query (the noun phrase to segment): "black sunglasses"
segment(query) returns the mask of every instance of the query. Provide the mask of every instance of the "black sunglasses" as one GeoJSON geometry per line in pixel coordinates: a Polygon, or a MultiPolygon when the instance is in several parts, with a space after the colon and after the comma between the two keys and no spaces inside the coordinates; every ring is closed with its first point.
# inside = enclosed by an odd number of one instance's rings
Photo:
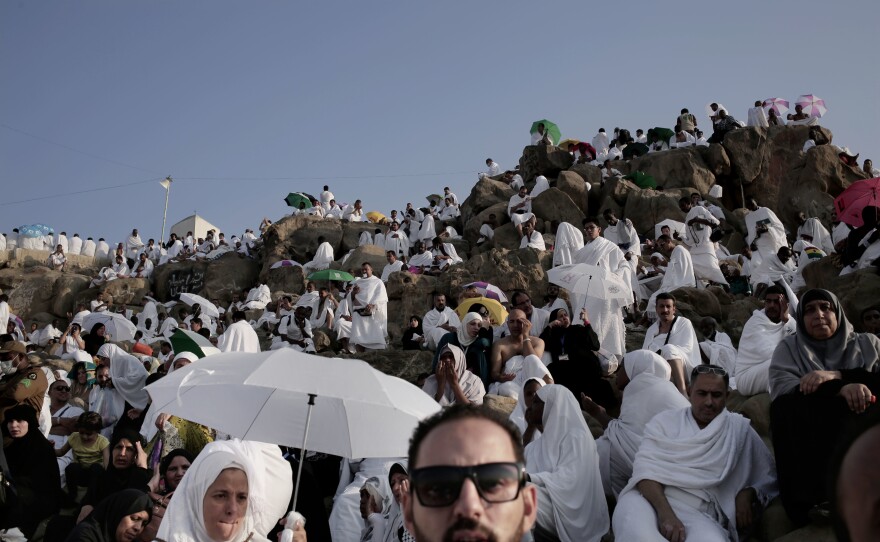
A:
{"type": "Polygon", "coordinates": [[[59,386],[54,388],[56,391],[63,392],[68,392],[70,391],[70,387],[64,386],[59,386]]]}
{"type": "Polygon", "coordinates": [[[500,462],[463,467],[449,466],[438,466],[413,469],[410,474],[410,484],[423,507],[445,507],[454,503],[459,497],[465,479],[470,479],[474,484],[481,498],[490,503],[508,502],[516,499],[525,483],[525,471],[522,464],[510,462],[500,462]]]}

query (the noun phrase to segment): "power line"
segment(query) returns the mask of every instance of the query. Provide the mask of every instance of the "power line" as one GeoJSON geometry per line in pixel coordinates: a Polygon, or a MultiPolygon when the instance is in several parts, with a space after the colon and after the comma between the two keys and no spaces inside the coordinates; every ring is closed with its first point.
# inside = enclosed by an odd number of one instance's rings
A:
{"type": "Polygon", "coordinates": [[[76,153],[91,157],[98,160],[148,173],[156,174],[160,174],[159,172],[147,169],[104,157],[85,151],[71,147],[67,145],[50,140],[43,137],[32,134],[8,125],[4,123],[0,123],[0,127],[19,134],[24,135],[45,143],[57,146],[76,153]]]}
{"type": "Polygon", "coordinates": [[[164,177],[160,177],[141,181],[110,186],[101,187],[65,193],[48,195],[21,200],[0,202],[0,206],[6,206],[42,200],[50,199],[100,191],[127,187],[142,184],[161,181],[164,177]]]}
{"type": "Polygon", "coordinates": [[[399,178],[418,177],[449,176],[454,175],[472,174],[476,172],[472,171],[452,172],[424,173],[396,174],[376,175],[348,176],[318,176],[296,177],[180,177],[174,176],[175,181],[180,180],[203,181],[319,181],[352,180],[389,179],[399,178]]]}

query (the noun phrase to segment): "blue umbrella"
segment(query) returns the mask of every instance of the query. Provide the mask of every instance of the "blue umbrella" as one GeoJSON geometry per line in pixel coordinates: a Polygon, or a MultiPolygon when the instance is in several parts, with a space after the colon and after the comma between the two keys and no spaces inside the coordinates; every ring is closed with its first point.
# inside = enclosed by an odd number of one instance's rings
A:
{"type": "Polygon", "coordinates": [[[19,228],[19,234],[24,237],[40,237],[54,233],[54,229],[44,224],[34,224],[32,225],[26,225],[19,228]]]}

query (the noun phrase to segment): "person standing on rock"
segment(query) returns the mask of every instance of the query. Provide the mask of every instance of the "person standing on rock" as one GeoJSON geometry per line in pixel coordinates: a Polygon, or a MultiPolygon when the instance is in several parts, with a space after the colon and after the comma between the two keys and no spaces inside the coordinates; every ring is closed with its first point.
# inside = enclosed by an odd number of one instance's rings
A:
{"type": "Polygon", "coordinates": [[[323,191],[319,195],[320,203],[326,212],[331,209],[331,201],[334,201],[335,196],[330,191],[328,185],[323,185],[323,191]]]}
{"type": "Polygon", "coordinates": [[[719,284],[729,289],[729,285],[721,271],[714,245],[711,239],[712,228],[720,224],[719,220],[712,215],[703,205],[694,205],[691,198],[681,197],[678,204],[681,211],[686,214],[685,223],[687,227],[685,233],[685,241],[690,251],[696,278],[705,280],[719,284]]]}
{"type": "Polygon", "coordinates": [[[409,255],[410,244],[409,239],[405,233],[406,232],[401,231],[399,222],[394,221],[389,225],[389,230],[385,237],[384,248],[387,251],[393,251],[397,257],[409,255]]]}
{"type": "Polygon", "coordinates": [[[133,229],[131,234],[127,239],[125,243],[125,255],[129,268],[134,267],[135,262],[139,253],[143,250],[144,244],[140,237],[137,229],[133,229]]]}
{"type": "Polygon", "coordinates": [[[661,235],[657,240],[657,248],[660,254],[666,258],[668,263],[660,286],[649,300],[646,311],[649,319],[656,318],[655,308],[657,296],[662,293],[668,293],[682,287],[696,287],[696,281],[691,254],[685,247],[675,244],[669,236],[661,235]]]}
{"type": "Polygon", "coordinates": [[[526,186],[521,186],[516,194],[510,198],[507,208],[507,211],[520,237],[523,235],[522,228],[522,223],[531,218],[532,214],[532,199],[528,194],[528,190],[526,186]]]}
{"type": "Polygon", "coordinates": [[[364,262],[361,267],[362,277],[356,280],[350,294],[352,325],[350,343],[354,345],[358,352],[363,352],[367,349],[384,350],[386,346],[387,328],[387,308],[388,298],[384,283],[378,277],[374,276],[371,264],[364,262]]]}
{"type": "Polygon", "coordinates": [[[676,126],[678,126],[680,130],[686,132],[692,136],[695,134],[695,130],[697,125],[697,121],[694,115],[690,113],[687,108],[683,108],[680,115],[677,117],[676,126]]]}

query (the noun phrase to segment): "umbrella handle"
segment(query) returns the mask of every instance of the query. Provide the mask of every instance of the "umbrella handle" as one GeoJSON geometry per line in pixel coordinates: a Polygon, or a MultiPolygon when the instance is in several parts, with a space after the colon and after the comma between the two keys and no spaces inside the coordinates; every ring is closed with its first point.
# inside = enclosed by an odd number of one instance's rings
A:
{"type": "Polygon", "coordinates": [[[303,441],[303,445],[301,449],[301,455],[298,466],[297,473],[297,480],[292,504],[291,511],[295,511],[297,502],[303,464],[306,456],[306,445],[309,429],[312,410],[315,403],[316,394],[309,393],[307,417],[304,432],[303,441]]]}

